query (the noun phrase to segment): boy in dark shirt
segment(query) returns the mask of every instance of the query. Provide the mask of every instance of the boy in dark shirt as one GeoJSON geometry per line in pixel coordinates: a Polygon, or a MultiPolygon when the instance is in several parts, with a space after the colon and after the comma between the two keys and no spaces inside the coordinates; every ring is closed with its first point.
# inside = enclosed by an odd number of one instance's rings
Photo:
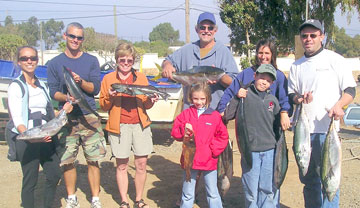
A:
{"type": "Polygon", "coordinates": [[[229,120],[239,116],[237,111],[239,103],[239,98],[244,100],[244,111],[246,115],[244,128],[246,128],[248,136],[247,138],[237,138],[240,145],[239,139],[247,139],[248,147],[245,151],[250,151],[251,155],[252,165],[249,165],[245,159],[243,151],[242,154],[241,160],[242,172],[242,182],[245,194],[245,207],[275,207],[276,202],[280,199],[276,195],[276,190],[273,186],[273,173],[274,159],[276,140],[273,126],[276,116],[280,110],[279,103],[275,96],[271,95],[269,91],[270,86],[276,79],[276,69],[270,64],[262,64],[258,69],[254,75],[255,79],[251,84],[247,90],[240,89],[237,94],[230,102],[225,112],[225,120],[229,120]]]}

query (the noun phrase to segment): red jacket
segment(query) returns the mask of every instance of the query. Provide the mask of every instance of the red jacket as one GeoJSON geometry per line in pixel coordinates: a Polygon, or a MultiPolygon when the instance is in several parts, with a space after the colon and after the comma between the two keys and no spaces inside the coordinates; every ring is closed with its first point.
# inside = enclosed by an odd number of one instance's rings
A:
{"type": "MultiPolygon", "coordinates": [[[[226,147],[228,143],[228,133],[226,127],[223,123],[220,114],[216,111],[210,108],[206,109],[198,118],[197,110],[193,105],[191,107],[185,110],[179,115],[175,119],[171,133],[172,137],[178,141],[182,141],[184,136],[185,128],[185,124],[189,123],[192,125],[195,136],[196,151],[194,157],[192,169],[203,170],[216,170],[217,168],[218,157],[223,151],[226,147]]],[[[182,168],[183,166],[183,154],[180,160],[182,168]]]]}

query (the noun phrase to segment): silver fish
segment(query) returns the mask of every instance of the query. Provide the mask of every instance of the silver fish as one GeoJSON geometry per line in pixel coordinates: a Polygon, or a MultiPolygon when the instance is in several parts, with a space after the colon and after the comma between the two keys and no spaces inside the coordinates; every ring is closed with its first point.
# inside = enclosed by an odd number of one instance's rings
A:
{"type": "Polygon", "coordinates": [[[218,179],[217,183],[220,194],[223,200],[231,185],[230,179],[231,181],[233,174],[233,156],[232,141],[229,140],[229,142],[227,146],[223,152],[219,155],[217,167],[217,175],[218,179]]]}
{"type": "Polygon", "coordinates": [[[110,86],[115,90],[115,91],[133,96],[138,95],[145,95],[150,96],[154,95],[154,93],[158,94],[161,97],[166,101],[170,96],[168,93],[160,91],[156,87],[149,85],[147,86],[141,85],[125,84],[115,83],[110,86]]]}
{"type": "Polygon", "coordinates": [[[340,185],[341,171],[341,165],[342,155],[340,137],[339,139],[338,134],[334,126],[334,118],[332,118],[329,128],[322,150],[321,177],[322,184],[327,196],[330,202],[332,201],[340,185]]]}
{"type": "Polygon", "coordinates": [[[42,125],[29,129],[22,133],[17,136],[18,141],[19,140],[40,140],[46,136],[53,136],[59,132],[62,127],[66,124],[68,119],[67,118],[66,112],[63,108],[59,113],[57,117],[54,118],[48,122],[42,125]]]}
{"type": "Polygon", "coordinates": [[[81,107],[85,109],[89,112],[93,113],[95,115],[100,118],[101,117],[97,112],[93,110],[86,100],[84,96],[83,92],[75,81],[70,71],[64,65],[63,70],[63,71],[65,83],[69,92],[70,92],[70,95],[75,98],[76,101],[74,102],[76,103],[81,107]]]}
{"type": "Polygon", "coordinates": [[[217,81],[226,73],[222,69],[210,66],[197,66],[187,71],[184,71],[173,73],[172,76],[175,81],[180,83],[186,86],[189,86],[193,84],[203,82],[207,82],[208,80],[213,81],[217,81]]]}
{"type": "Polygon", "coordinates": [[[311,150],[310,128],[309,122],[308,118],[304,109],[304,104],[301,104],[299,118],[296,123],[294,135],[293,148],[297,164],[300,172],[304,177],[307,173],[310,161],[311,154],[312,148],[311,150]]]}

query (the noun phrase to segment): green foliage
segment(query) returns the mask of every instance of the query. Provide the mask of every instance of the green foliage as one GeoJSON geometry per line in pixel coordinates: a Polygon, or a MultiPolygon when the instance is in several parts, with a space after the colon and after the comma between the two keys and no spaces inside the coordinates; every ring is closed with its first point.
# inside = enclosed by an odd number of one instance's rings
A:
{"type": "Polygon", "coordinates": [[[141,49],[147,53],[159,53],[157,54],[161,57],[164,57],[171,53],[168,48],[169,47],[168,44],[160,40],[156,40],[158,41],[149,42],[143,41],[134,43],[134,46],[141,49]]]}
{"type": "Polygon", "coordinates": [[[17,35],[13,34],[0,34],[0,59],[9,60],[15,60],[16,56],[16,52],[17,48],[21,46],[26,45],[26,41],[21,37],[17,35]]]}
{"type": "Polygon", "coordinates": [[[247,68],[253,65],[255,65],[255,57],[252,57],[250,60],[250,64],[249,61],[247,57],[245,58],[241,58],[240,63],[241,68],[242,70],[247,68]]]}
{"type": "Polygon", "coordinates": [[[37,18],[33,16],[29,18],[27,22],[23,22],[23,23],[17,25],[19,33],[19,35],[25,39],[28,45],[35,46],[37,46],[37,42],[40,38],[39,30],[39,26],[37,23],[37,18]]]}
{"type": "Polygon", "coordinates": [[[177,30],[175,31],[173,27],[172,27],[170,23],[162,23],[153,28],[152,32],[149,34],[149,38],[150,42],[152,42],[160,40],[168,44],[168,45],[172,45],[178,41],[179,37],[179,31],[177,30]]]}
{"type": "Polygon", "coordinates": [[[43,34],[45,45],[45,49],[48,50],[52,49],[54,46],[62,40],[62,31],[64,28],[64,23],[61,21],[56,21],[53,19],[51,19],[49,20],[43,24],[43,34]]]}
{"type": "Polygon", "coordinates": [[[334,37],[335,35],[334,41],[331,45],[332,48],[338,53],[344,56],[345,57],[350,57],[348,58],[355,57],[360,57],[360,36],[358,35],[353,38],[345,34],[345,29],[336,27],[335,30],[334,37]]]}

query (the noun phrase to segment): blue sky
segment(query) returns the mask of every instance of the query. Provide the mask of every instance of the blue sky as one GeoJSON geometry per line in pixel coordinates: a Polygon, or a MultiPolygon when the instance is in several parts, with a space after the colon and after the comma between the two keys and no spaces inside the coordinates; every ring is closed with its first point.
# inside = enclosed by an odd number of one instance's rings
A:
{"type": "MultiPolygon", "coordinates": [[[[148,41],[148,35],[156,25],[166,22],[170,22],[174,29],[180,31],[180,40],[185,40],[185,21],[184,10],[185,0],[179,0],[104,0],[100,1],[96,0],[79,0],[75,1],[71,0],[54,1],[48,0],[0,0],[0,21],[4,21],[7,15],[11,15],[14,20],[27,20],[30,16],[35,16],[39,19],[47,19],[54,18],[62,21],[66,24],[74,21],[78,21],[86,27],[93,27],[98,32],[114,34],[114,28],[113,5],[117,5],[116,10],[118,14],[117,20],[118,37],[132,41],[139,41],[143,40],[148,41]]],[[[196,40],[197,36],[194,29],[198,15],[204,11],[214,12],[219,28],[216,38],[222,42],[226,43],[230,42],[228,36],[230,30],[222,23],[218,14],[219,10],[216,0],[190,0],[190,23],[191,41],[196,40]]],[[[338,10],[336,16],[336,24],[340,27],[344,27],[349,35],[353,36],[360,33],[360,24],[357,13],[353,14],[350,25],[348,25],[346,15],[342,16],[338,10]]]]}

